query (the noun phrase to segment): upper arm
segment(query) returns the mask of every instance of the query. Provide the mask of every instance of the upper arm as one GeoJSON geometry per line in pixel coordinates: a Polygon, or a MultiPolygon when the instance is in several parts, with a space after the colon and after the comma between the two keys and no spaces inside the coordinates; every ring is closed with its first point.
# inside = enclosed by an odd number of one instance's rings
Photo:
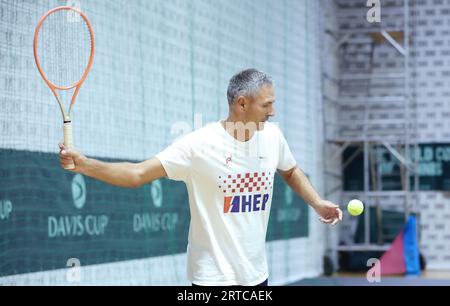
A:
{"type": "Polygon", "coordinates": [[[167,174],[163,166],[159,160],[155,157],[152,158],[138,164],[137,164],[139,175],[139,185],[142,185],[167,176],[167,174]]]}
{"type": "Polygon", "coordinates": [[[192,165],[192,147],[195,143],[195,137],[191,136],[194,134],[189,134],[171,145],[155,156],[159,163],[164,169],[164,173],[169,179],[178,181],[182,181],[186,182],[190,174],[191,169],[192,165]]]}
{"type": "Polygon", "coordinates": [[[278,173],[282,176],[285,181],[288,181],[292,176],[296,170],[297,168],[298,170],[297,166],[295,166],[290,169],[285,171],[278,169],[278,173]]]}

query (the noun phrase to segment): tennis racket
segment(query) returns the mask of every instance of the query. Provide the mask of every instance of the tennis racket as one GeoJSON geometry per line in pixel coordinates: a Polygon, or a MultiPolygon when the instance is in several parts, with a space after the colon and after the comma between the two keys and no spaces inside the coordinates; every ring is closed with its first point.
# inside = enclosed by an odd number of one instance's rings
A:
{"type": "MultiPolygon", "coordinates": [[[[86,79],[93,62],[95,45],[93,29],[86,15],[78,9],[70,6],[61,6],[48,11],[40,20],[35,30],[33,48],[35,61],[39,72],[45,82],[51,90],[57,101],[62,114],[64,125],[64,144],[68,149],[73,148],[73,136],[71,117],[72,109],[80,89],[86,79]],[[66,112],[58,91],[66,91],[74,89],[68,112],[66,112]]],[[[64,168],[68,170],[76,168],[73,162],[64,168]]]]}

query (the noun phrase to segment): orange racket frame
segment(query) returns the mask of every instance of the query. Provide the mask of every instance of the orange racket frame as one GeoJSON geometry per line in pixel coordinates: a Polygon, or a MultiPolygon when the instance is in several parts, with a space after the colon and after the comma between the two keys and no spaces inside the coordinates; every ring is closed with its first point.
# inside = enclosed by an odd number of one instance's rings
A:
{"type": "MultiPolygon", "coordinates": [[[[64,143],[66,147],[73,148],[72,128],[70,115],[77,96],[82,85],[86,79],[93,63],[95,47],[95,38],[92,26],[86,15],[78,9],[70,6],[61,6],[50,10],[41,17],[35,30],[34,36],[33,49],[35,61],[39,72],[43,79],[50,89],[55,97],[59,105],[64,121],[64,143]],[[39,32],[45,20],[49,15],[62,10],[73,11],[81,16],[86,24],[91,37],[91,51],[88,63],[84,72],[80,80],[72,85],[66,86],[60,86],[55,84],[48,80],[40,64],[37,51],[39,32]],[[70,103],[69,111],[66,113],[57,90],[62,90],[67,91],[75,88],[75,90],[70,103]]],[[[76,165],[72,164],[65,168],[68,169],[74,169],[76,165]]]]}

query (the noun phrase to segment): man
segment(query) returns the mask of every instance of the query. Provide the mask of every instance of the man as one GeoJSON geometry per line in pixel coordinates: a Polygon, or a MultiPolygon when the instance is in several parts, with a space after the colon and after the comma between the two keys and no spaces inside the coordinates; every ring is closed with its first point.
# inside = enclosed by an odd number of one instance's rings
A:
{"type": "Polygon", "coordinates": [[[68,150],[61,144],[60,160],[62,167],[74,161],[76,167],[74,171],[117,186],[135,188],[163,177],[185,182],[188,190],[191,219],[188,243],[188,278],[194,285],[267,285],[268,270],[265,252],[265,240],[271,203],[274,176],[276,170],[295,192],[305,200],[318,214],[322,222],[333,225],[342,219],[342,213],[336,204],[321,199],[297,165],[282,132],[273,124],[266,121],[274,115],[275,96],[272,79],[266,74],[253,68],[239,73],[231,79],[228,89],[229,115],[226,120],[210,124],[187,135],[151,159],[140,163],[106,163],[88,158],[74,150],[68,150]]]}

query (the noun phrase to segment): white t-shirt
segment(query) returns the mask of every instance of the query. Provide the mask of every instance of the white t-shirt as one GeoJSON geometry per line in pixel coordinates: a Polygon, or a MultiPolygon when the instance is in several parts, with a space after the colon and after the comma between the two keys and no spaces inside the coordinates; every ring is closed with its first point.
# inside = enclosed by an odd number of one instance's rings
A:
{"type": "Polygon", "coordinates": [[[293,168],[297,164],[283,135],[276,125],[266,121],[264,130],[256,132],[248,142],[239,142],[227,132],[219,121],[208,125],[185,136],[156,156],[162,164],[169,179],[185,182],[188,190],[191,219],[188,242],[188,279],[193,283],[199,285],[256,285],[268,279],[268,270],[265,249],[265,242],[272,197],[274,175],[277,169],[285,171],[293,168]]]}

